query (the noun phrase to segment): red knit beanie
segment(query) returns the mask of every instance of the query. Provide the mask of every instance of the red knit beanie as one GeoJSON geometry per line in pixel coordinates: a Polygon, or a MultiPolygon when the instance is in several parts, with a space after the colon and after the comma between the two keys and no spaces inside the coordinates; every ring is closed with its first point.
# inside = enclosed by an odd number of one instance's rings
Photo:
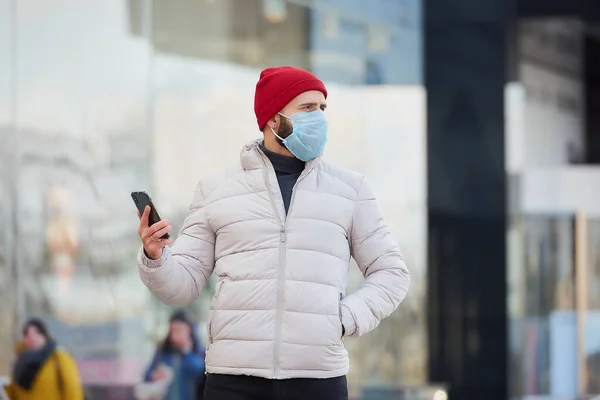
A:
{"type": "Polygon", "coordinates": [[[327,99],[327,91],[323,82],[311,73],[302,69],[286,66],[281,67],[269,68],[262,71],[258,82],[256,86],[254,108],[259,128],[262,132],[270,118],[279,112],[292,100],[297,96],[307,91],[316,90],[321,91],[327,99]]]}

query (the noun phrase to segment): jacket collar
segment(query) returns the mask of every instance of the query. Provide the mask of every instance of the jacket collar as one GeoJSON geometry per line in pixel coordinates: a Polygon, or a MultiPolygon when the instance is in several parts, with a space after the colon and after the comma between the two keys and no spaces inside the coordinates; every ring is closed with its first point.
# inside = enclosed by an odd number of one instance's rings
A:
{"type": "MultiPolygon", "coordinates": [[[[264,139],[257,139],[243,146],[240,155],[241,164],[244,170],[249,170],[260,169],[266,167],[270,161],[268,159],[260,149],[260,144],[264,139]]],[[[309,170],[319,165],[322,161],[322,157],[321,155],[306,163],[305,170],[309,170]]]]}

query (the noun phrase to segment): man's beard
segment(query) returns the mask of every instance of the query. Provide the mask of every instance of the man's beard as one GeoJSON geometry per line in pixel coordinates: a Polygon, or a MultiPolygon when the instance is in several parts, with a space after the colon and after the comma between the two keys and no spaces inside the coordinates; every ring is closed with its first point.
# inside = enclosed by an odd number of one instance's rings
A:
{"type": "MultiPolygon", "coordinates": [[[[284,117],[280,117],[280,123],[279,127],[277,131],[277,135],[284,139],[288,137],[293,131],[293,127],[291,123],[288,119],[284,117]]],[[[278,144],[282,147],[287,149],[282,140],[277,137],[276,136],[276,140],[278,144]]]]}

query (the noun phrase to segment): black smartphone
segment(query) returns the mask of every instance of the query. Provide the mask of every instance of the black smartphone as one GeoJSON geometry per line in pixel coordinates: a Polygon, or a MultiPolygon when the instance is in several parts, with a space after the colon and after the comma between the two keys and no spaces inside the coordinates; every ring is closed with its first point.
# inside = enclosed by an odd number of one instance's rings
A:
{"type": "MultiPolygon", "coordinates": [[[[143,214],[146,206],[150,206],[151,210],[148,220],[148,225],[150,226],[162,220],[161,219],[149,195],[145,192],[132,192],[131,196],[140,214],[143,214]]],[[[170,236],[168,232],[159,239],[169,239],[170,236]]]]}

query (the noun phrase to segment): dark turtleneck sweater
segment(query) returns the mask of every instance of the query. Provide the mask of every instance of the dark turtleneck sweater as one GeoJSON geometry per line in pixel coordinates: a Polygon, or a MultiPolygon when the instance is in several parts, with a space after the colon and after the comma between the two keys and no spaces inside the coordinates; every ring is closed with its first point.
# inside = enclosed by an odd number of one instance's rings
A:
{"type": "Polygon", "coordinates": [[[284,203],[286,214],[287,214],[290,204],[294,185],[305,167],[305,163],[302,161],[294,157],[285,156],[271,151],[264,146],[264,142],[262,142],[260,146],[261,149],[270,161],[274,168],[284,203]]]}

